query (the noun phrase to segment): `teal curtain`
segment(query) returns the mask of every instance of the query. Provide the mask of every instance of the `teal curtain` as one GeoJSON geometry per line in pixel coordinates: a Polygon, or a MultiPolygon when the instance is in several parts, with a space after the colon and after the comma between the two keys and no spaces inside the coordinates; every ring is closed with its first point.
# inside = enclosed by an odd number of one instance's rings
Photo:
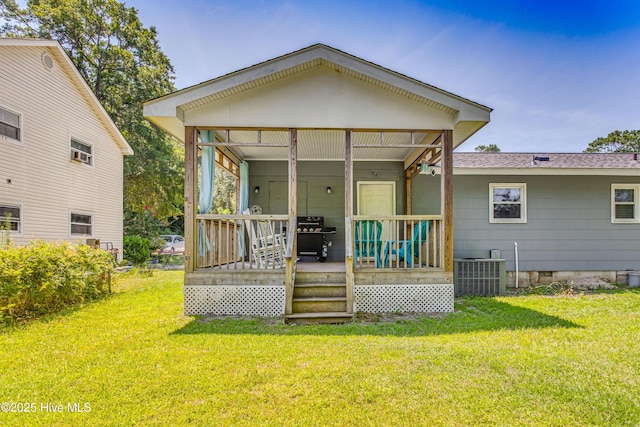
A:
{"type": "MultiPolygon", "coordinates": [[[[202,146],[201,150],[200,175],[200,187],[198,211],[199,214],[205,214],[209,213],[212,207],[213,201],[215,169],[215,147],[211,146],[202,146]]],[[[199,254],[203,255],[205,251],[210,251],[211,247],[210,242],[205,239],[204,225],[201,222],[199,233],[199,254]]],[[[200,130],[200,136],[201,142],[215,142],[215,131],[211,130],[200,130]]]]}
{"type": "MultiPolygon", "coordinates": [[[[239,200],[239,205],[237,211],[241,215],[249,206],[249,164],[245,161],[241,161],[239,167],[240,165],[240,177],[239,200]]],[[[238,230],[238,249],[240,254],[244,253],[243,240],[244,231],[242,225],[238,230]]]]}

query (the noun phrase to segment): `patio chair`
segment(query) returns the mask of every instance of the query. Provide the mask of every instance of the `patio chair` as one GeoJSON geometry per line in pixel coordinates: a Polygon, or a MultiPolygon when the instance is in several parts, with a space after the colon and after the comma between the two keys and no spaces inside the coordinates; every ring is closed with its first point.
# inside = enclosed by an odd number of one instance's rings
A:
{"type": "MultiPolygon", "coordinates": [[[[251,252],[251,258],[254,263],[261,268],[279,268],[283,267],[285,262],[284,251],[284,239],[282,234],[276,231],[271,221],[265,220],[244,220],[246,230],[249,237],[251,252]]],[[[245,216],[251,213],[248,209],[242,212],[245,216]]]]}
{"type": "Polygon", "coordinates": [[[382,228],[382,224],[380,221],[370,220],[360,220],[355,222],[355,258],[356,262],[363,257],[371,258],[375,258],[376,267],[380,268],[382,264],[381,259],[382,239],[381,241],[382,228]]]}
{"type": "Polygon", "coordinates": [[[427,236],[431,226],[431,223],[426,220],[422,220],[416,225],[414,225],[413,236],[411,240],[393,240],[386,243],[385,252],[384,265],[387,265],[390,255],[396,255],[399,264],[401,260],[405,260],[406,265],[409,267],[413,267],[413,258],[419,258],[420,249],[423,243],[427,242],[427,236]]]}

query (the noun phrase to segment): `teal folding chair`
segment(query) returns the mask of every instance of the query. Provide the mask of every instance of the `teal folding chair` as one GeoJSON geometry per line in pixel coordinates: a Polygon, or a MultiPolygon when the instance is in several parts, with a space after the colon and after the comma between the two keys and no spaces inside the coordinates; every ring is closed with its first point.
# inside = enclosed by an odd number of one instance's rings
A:
{"type": "Polygon", "coordinates": [[[431,227],[431,222],[422,219],[414,229],[413,236],[411,240],[395,240],[387,242],[385,249],[385,255],[384,264],[387,265],[390,255],[396,255],[399,264],[404,259],[408,267],[413,267],[413,258],[419,258],[419,254],[422,244],[426,242],[428,233],[431,227]]]}
{"type": "Polygon", "coordinates": [[[382,224],[380,221],[370,220],[360,220],[355,222],[355,258],[356,262],[363,257],[375,257],[376,267],[380,268],[382,264],[381,259],[382,239],[381,241],[382,229],[382,224]]]}

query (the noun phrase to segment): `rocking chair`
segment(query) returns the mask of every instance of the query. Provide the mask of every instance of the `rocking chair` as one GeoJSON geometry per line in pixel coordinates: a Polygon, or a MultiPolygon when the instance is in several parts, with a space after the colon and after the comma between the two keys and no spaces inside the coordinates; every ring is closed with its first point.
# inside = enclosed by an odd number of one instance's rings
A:
{"type": "Polygon", "coordinates": [[[385,249],[385,254],[384,263],[386,266],[389,259],[389,255],[396,255],[399,264],[401,260],[405,260],[406,265],[410,268],[413,267],[413,258],[419,258],[420,249],[423,243],[427,242],[427,235],[431,224],[425,220],[421,220],[418,224],[414,225],[414,230],[412,240],[395,240],[387,242],[385,249]]]}
{"type": "MultiPolygon", "coordinates": [[[[283,235],[276,231],[271,221],[265,220],[244,220],[250,244],[251,252],[251,261],[255,263],[260,269],[271,268],[282,268],[285,262],[284,251],[284,240],[283,235]]],[[[251,212],[247,209],[242,213],[247,215],[251,212]]]]}

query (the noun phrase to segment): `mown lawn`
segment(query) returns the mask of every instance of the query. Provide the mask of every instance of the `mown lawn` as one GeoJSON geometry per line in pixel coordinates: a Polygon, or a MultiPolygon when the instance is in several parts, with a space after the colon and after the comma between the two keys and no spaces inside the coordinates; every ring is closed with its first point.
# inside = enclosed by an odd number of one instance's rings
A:
{"type": "Polygon", "coordinates": [[[205,322],[182,316],[182,272],[155,272],[153,277],[126,276],[120,280],[121,294],[48,319],[0,332],[0,401],[34,408],[33,413],[0,412],[0,425],[157,425],[346,426],[379,425],[404,426],[425,425],[640,426],[640,290],[628,290],[577,296],[530,296],[461,299],[455,313],[444,317],[385,323],[303,327],[278,325],[258,320],[213,320],[205,322]],[[86,412],[71,412],[74,403],[86,412]]]}

